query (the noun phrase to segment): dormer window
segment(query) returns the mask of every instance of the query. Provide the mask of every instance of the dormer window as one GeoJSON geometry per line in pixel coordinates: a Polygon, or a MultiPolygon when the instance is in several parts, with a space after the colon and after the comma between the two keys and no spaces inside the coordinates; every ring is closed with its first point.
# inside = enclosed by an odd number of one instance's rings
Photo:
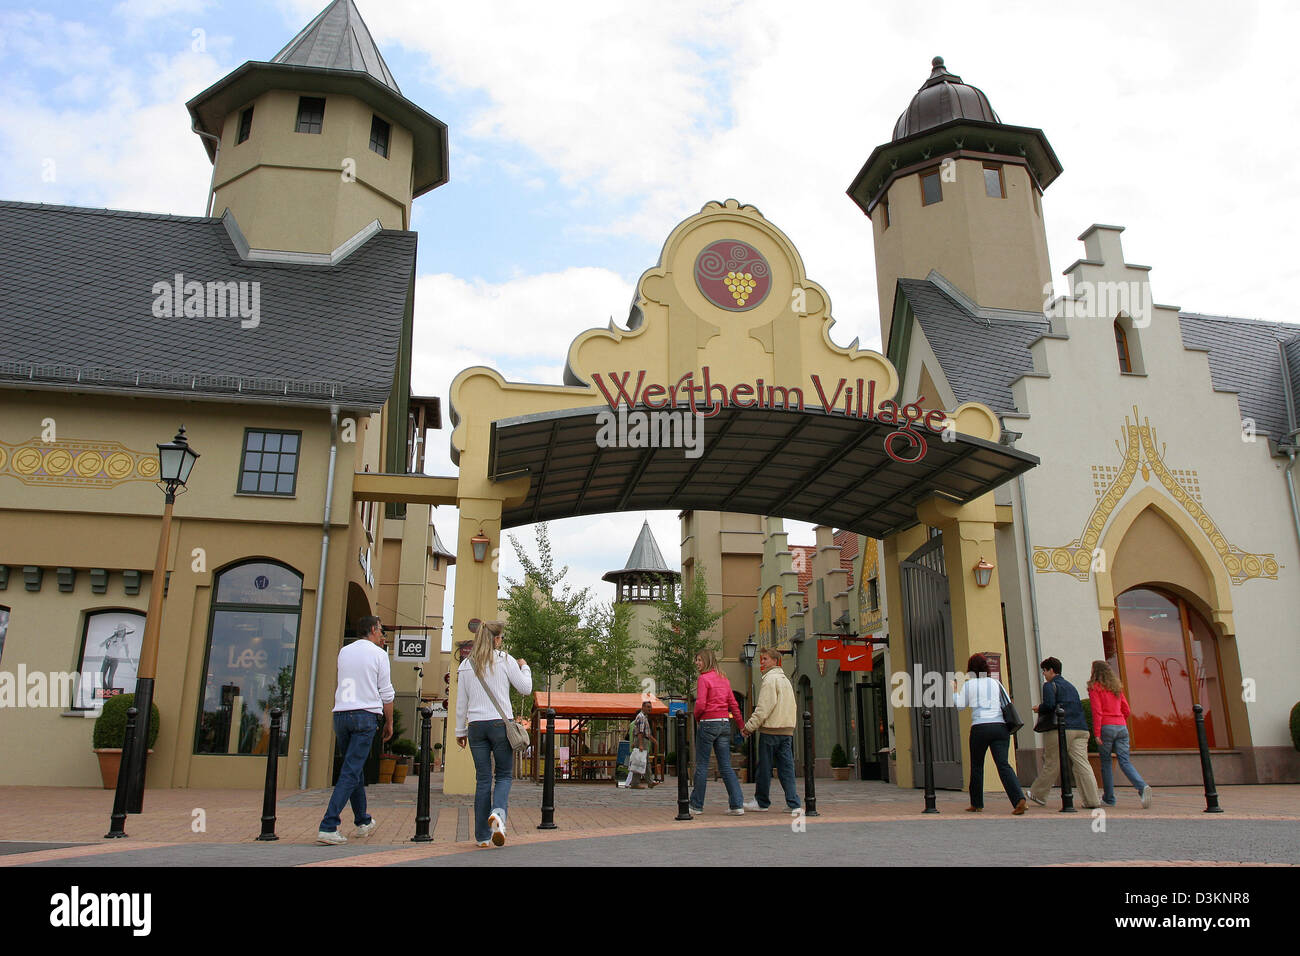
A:
{"type": "Polygon", "coordinates": [[[254,106],[250,106],[242,111],[240,117],[236,144],[242,143],[249,139],[251,132],[251,126],[254,110],[254,106]]]}
{"type": "Polygon", "coordinates": [[[323,125],[323,115],[325,107],[325,98],[300,97],[297,117],[296,132],[302,133],[321,134],[323,125]]]}
{"type": "Polygon", "coordinates": [[[939,170],[935,169],[921,174],[920,178],[922,194],[922,203],[925,207],[942,201],[942,190],[939,170]]]}
{"type": "Polygon", "coordinates": [[[369,144],[369,148],[384,158],[388,158],[391,125],[377,116],[373,116],[369,144]]]}
{"type": "Polygon", "coordinates": [[[1133,371],[1127,334],[1118,317],[1114,323],[1114,331],[1120,369],[1121,373],[1129,373],[1133,371]]]}

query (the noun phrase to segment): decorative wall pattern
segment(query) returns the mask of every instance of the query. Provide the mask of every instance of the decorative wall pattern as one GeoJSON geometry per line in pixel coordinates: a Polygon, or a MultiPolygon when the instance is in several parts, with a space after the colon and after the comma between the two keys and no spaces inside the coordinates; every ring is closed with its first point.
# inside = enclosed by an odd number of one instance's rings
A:
{"type": "Polygon", "coordinates": [[[1160,443],[1148,419],[1140,419],[1135,406],[1133,421],[1125,417],[1124,444],[1115,443],[1123,458],[1119,466],[1105,464],[1092,466],[1093,485],[1097,500],[1079,537],[1063,546],[1034,546],[1033,563],[1036,571],[1042,573],[1056,572],[1069,574],[1086,582],[1095,564],[1105,559],[1096,549],[1108,521],[1139,474],[1143,482],[1150,482],[1154,477],[1166,491],[1189,515],[1206,536],[1224,564],[1234,585],[1252,578],[1277,579],[1278,564],[1274,555],[1248,553],[1229,542],[1203,506],[1197,472],[1190,469],[1171,469],[1165,464],[1166,445],[1160,443]]]}
{"type": "Polygon", "coordinates": [[[158,476],[157,450],[135,451],[115,441],[88,439],[68,439],[47,443],[34,437],[25,441],[13,443],[0,440],[0,476],[12,477],[28,485],[58,486],[88,488],[109,488],[128,481],[155,481],[158,476]]]}
{"type": "Polygon", "coordinates": [[[870,587],[871,579],[878,579],[879,571],[879,561],[878,540],[871,538],[863,538],[863,557],[862,570],[858,580],[859,634],[867,634],[880,630],[883,626],[883,601],[878,597],[884,593],[883,581],[877,580],[877,608],[871,610],[870,587]]]}

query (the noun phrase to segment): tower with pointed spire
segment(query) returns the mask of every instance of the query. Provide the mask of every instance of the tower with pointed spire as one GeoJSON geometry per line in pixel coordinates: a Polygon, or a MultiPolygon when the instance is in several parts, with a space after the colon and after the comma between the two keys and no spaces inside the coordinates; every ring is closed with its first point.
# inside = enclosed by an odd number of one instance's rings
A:
{"type": "Polygon", "coordinates": [[[638,675],[644,674],[646,664],[652,653],[648,627],[659,616],[653,602],[671,599],[682,575],[668,567],[646,519],[623,569],[609,571],[601,578],[616,585],[615,604],[623,604],[632,607],[631,637],[638,645],[635,657],[638,675]]]}
{"type": "Polygon", "coordinates": [[[447,126],[404,97],[352,0],[334,0],[268,62],[248,61],[190,101],[186,107],[214,165],[210,201],[212,215],[229,208],[252,249],[330,254],[376,219],[384,229],[410,229],[412,200],[447,181],[447,126]]]}
{"type": "Polygon", "coordinates": [[[849,195],[872,221],[883,342],[888,344],[895,303],[895,282],[901,278],[923,279],[935,269],[982,307],[1041,311],[1050,277],[1041,195],[1063,170],[1042,130],[1003,124],[984,93],[948,70],[941,57],[934,57],[930,75],[896,123],[891,142],[876,148],[848,189],[849,195]]]}

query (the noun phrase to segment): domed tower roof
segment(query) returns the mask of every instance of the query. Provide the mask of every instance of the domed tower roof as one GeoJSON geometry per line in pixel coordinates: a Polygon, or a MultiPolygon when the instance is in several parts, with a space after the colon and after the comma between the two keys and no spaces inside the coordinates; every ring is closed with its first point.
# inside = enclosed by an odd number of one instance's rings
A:
{"type": "Polygon", "coordinates": [[[960,77],[948,71],[942,57],[936,56],[932,61],[932,74],[914,96],[908,107],[900,116],[895,126],[892,139],[896,141],[958,119],[997,123],[1001,122],[982,90],[964,83],[960,77]]]}

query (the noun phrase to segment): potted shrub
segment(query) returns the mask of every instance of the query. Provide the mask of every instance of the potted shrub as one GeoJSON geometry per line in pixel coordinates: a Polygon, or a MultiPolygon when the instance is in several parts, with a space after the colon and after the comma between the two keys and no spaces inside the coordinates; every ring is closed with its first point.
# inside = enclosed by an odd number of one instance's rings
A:
{"type": "Polygon", "coordinates": [[[398,759],[397,748],[401,743],[405,729],[401,711],[394,707],[392,718],[393,734],[385,744],[380,756],[377,782],[381,784],[393,782],[393,777],[398,759]]]}
{"type": "Polygon", "coordinates": [[[669,751],[666,756],[666,773],[670,775],[676,776],[677,772],[676,764],[677,762],[677,755],[676,751],[669,751]]]}
{"type": "Polygon", "coordinates": [[[392,745],[390,749],[397,758],[392,777],[392,783],[403,783],[409,770],[411,759],[418,753],[418,749],[413,741],[404,737],[392,745]]]}
{"type": "Polygon", "coordinates": [[[1291,738],[1296,749],[1300,752],[1300,701],[1291,709],[1289,722],[1291,738]]]}
{"type": "Polygon", "coordinates": [[[842,746],[837,743],[833,748],[830,760],[833,778],[840,781],[845,781],[849,779],[850,771],[847,755],[842,746]]]}
{"type": "Polygon", "coordinates": [[[432,746],[432,769],[435,773],[441,769],[441,758],[442,742],[435,742],[432,746]]]}
{"type": "MultiPolygon", "coordinates": [[[[134,703],[134,694],[122,694],[110,698],[104,702],[100,716],[95,720],[92,736],[92,745],[99,762],[104,789],[115,789],[117,781],[126,729],[127,711],[134,703]]],[[[148,744],[150,754],[159,734],[160,714],[156,703],[151,706],[151,723],[148,744]]],[[[141,725],[137,718],[137,731],[141,725]]]]}

